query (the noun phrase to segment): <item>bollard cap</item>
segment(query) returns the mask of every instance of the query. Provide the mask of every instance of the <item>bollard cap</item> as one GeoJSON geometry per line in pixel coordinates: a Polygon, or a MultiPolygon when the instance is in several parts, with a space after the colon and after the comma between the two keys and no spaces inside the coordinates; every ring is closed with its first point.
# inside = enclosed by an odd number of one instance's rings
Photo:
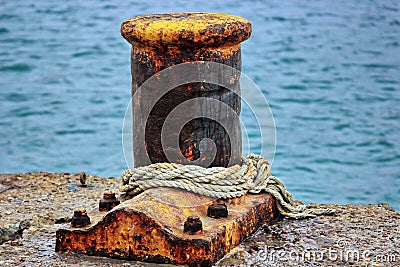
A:
{"type": "Polygon", "coordinates": [[[252,29],[249,21],[241,17],[227,14],[202,12],[195,12],[193,13],[181,13],[153,14],[135,17],[123,22],[121,26],[121,34],[129,43],[133,44],[138,43],[147,46],[173,46],[184,47],[205,46],[216,47],[237,44],[246,40],[250,37],[252,29]]]}

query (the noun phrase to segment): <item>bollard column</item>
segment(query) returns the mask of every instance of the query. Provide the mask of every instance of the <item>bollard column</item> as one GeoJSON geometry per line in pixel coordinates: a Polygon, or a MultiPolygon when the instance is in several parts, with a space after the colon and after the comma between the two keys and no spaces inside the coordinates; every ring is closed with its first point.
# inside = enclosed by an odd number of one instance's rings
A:
{"type": "MultiPolygon", "coordinates": [[[[195,164],[202,164],[202,154],[199,148],[203,139],[212,139],[217,149],[210,166],[226,166],[241,163],[241,139],[239,122],[227,114],[235,113],[236,119],[240,112],[240,91],[239,76],[241,67],[240,52],[240,43],[251,35],[251,24],[246,20],[236,16],[213,13],[174,13],[172,14],[150,15],[133,18],[122,23],[121,33],[132,45],[131,56],[133,107],[133,123],[135,167],[158,162],[166,162],[170,159],[167,155],[171,148],[187,162],[191,161],[195,164]],[[157,79],[162,79],[164,71],[171,67],[186,66],[186,62],[206,72],[201,66],[219,65],[212,74],[216,77],[228,82],[211,84],[215,78],[178,84],[161,97],[150,109],[148,100],[159,90],[163,92],[163,84],[155,86],[146,86],[154,74],[157,79]],[[208,117],[193,117],[191,113],[180,112],[176,120],[187,117],[184,126],[175,128],[179,134],[179,148],[167,147],[165,152],[162,142],[162,129],[169,119],[169,114],[174,112],[182,103],[189,102],[193,105],[189,109],[207,109],[199,99],[203,98],[212,99],[230,109],[220,109],[216,105],[216,111],[225,120],[220,126],[219,121],[208,117]],[[235,131],[230,132],[223,127],[231,124],[235,131]],[[145,136],[140,136],[145,128],[145,136]],[[220,65],[223,73],[218,72],[220,65]],[[148,110],[150,115],[143,116],[148,110]]],[[[65,252],[155,263],[182,264],[192,267],[211,266],[232,249],[256,231],[261,226],[276,217],[274,197],[268,193],[250,194],[226,200],[216,199],[181,189],[165,187],[157,187],[120,202],[113,192],[106,192],[96,208],[89,213],[77,211],[71,224],[66,224],[57,230],[55,250],[60,253],[65,252]],[[80,217],[86,217],[84,224],[79,221],[80,217]]],[[[172,80],[180,78],[187,73],[172,73],[167,79],[172,80]]]]}
{"type": "MultiPolygon", "coordinates": [[[[169,67],[186,62],[210,61],[224,64],[241,71],[241,58],[240,43],[249,38],[251,33],[251,24],[243,18],[231,15],[215,13],[171,13],[140,16],[128,20],[122,23],[121,34],[132,45],[131,54],[132,96],[137,93],[138,89],[144,82],[155,74],[169,67]]],[[[143,107],[147,107],[146,97],[139,97],[132,103],[133,117],[133,146],[135,167],[148,165],[150,159],[151,163],[169,162],[162,147],[161,132],[165,120],[174,108],[186,101],[200,97],[212,98],[227,104],[238,116],[240,112],[240,92],[239,75],[232,77],[233,91],[215,84],[199,82],[182,85],[171,90],[160,99],[151,111],[149,117],[143,117],[143,107]],[[141,130],[145,128],[145,137],[141,136],[141,130]]],[[[211,139],[215,145],[216,151],[214,161],[205,167],[221,166],[226,167],[241,163],[241,145],[240,126],[238,121],[231,120],[225,123],[234,129],[230,137],[226,128],[214,120],[207,118],[195,118],[184,125],[179,134],[179,148],[166,148],[175,149],[174,153],[180,153],[189,161],[197,160],[201,166],[200,142],[205,138],[211,139]]],[[[192,108],[201,108],[199,105],[192,108]]]]}

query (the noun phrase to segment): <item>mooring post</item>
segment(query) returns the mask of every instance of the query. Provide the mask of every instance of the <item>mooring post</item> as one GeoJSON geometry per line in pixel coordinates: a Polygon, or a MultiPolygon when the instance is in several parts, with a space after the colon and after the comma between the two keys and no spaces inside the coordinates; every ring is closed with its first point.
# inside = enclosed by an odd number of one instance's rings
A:
{"type": "MultiPolygon", "coordinates": [[[[132,96],[136,93],[142,84],[151,77],[166,68],[182,63],[188,62],[209,61],[221,63],[241,71],[241,56],[240,43],[249,38],[251,34],[251,25],[249,21],[237,16],[215,13],[171,13],[140,16],[125,21],[121,27],[121,34],[132,46],[131,52],[132,96]]],[[[148,106],[148,97],[141,97],[133,98],[132,108],[133,112],[133,149],[135,167],[161,162],[170,162],[163,149],[161,133],[164,122],[173,109],[186,101],[200,97],[213,98],[229,106],[238,116],[240,112],[240,91],[239,76],[234,76],[232,82],[234,90],[230,90],[219,85],[199,82],[186,84],[178,86],[163,96],[152,109],[149,116],[143,116],[143,109],[148,106]],[[145,128],[145,137],[140,133],[145,128]]],[[[181,154],[189,161],[197,160],[201,165],[200,142],[205,138],[211,139],[215,146],[216,151],[214,159],[204,167],[222,166],[226,167],[241,163],[241,147],[240,124],[231,117],[225,124],[236,129],[230,134],[227,129],[216,121],[209,118],[193,118],[179,131],[179,146],[174,153],[181,154]]],[[[180,114],[181,118],[188,114],[180,114]]],[[[199,103],[195,108],[201,108],[199,103]]],[[[166,149],[175,149],[168,146],[166,149]]],[[[177,159],[177,163],[183,163],[177,159]]]]}
{"type": "MultiPolygon", "coordinates": [[[[213,13],[174,13],[172,14],[148,15],[129,19],[122,24],[121,33],[132,45],[131,53],[133,114],[133,142],[135,167],[146,166],[135,170],[151,168],[150,163],[166,162],[189,163],[208,167],[215,166],[227,167],[241,163],[241,147],[240,124],[237,118],[240,112],[240,86],[239,81],[241,65],[240,44],[251,35],[251,24],[246,20],[236,16],[213,13]],[[171,113],[175,114],[173,121],[183,121],[184,125],[172,124],[169,134],[177,139],[177,147],[165,146],[163,130],[169,122],[171,113]],[[216,150],[211,159],[205,157],[202,148],[203,139],[211,139],[216,150]],[[192,71],[200,70],[200,77],[208,72],[207,68],[212,69],[212,79],[185,79],[192,71]],[[190,111],[210,109],[222,118],[201,117],[190,111]],[[170,72],[165,76],[163,72],[180,66],[193,66],[178,72],[170,72]],[[172,84],[160,82],[166,76],[171,81],[181,81],[168,90],[163,90],[172,84]],[[199,99],[209,99],[222,104],[214,106],[199,99]],[[159,91],[167,92],[151,103],[159,91]],[[189,108],[179,109],[183,103],[190,103],[189,108]],[[170,159],[171,152],[181,156],[170,159]],[[148,84],[155,77],[156,83],[148,84]]],[[[82,210],[75,211],[73,222],[62,226],[56,233],[56,252],[73,252],[129,260],[135,260],[156,263],[185,264],[189,266],[210,266],[263,225],[275,217],[275,200],[269,193],[248,194],[235,198],[223,200],[180,189],[161,186],[149,189],[120,203],[113,192],[106,192],[96,208],[88,213],[82,210]]],[[[185,168],[207,169],[184,165],[179,167],[185,168]]],[[[170,166],[176,164],[161,164],[156,166],[170,166]]],[[[235,169],[241,166],[231,166],[235,169]]]]}

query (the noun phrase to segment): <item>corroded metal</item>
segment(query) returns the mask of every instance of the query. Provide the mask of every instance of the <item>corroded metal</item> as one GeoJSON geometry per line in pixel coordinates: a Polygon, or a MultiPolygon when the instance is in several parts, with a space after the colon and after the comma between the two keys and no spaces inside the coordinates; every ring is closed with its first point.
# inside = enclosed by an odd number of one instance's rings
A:
{"type": "MultiPolygon", "coordinates": [[[[121,34],[132,46],[131,55],[132,95],[138,92],[138,88],[149,78],[163,69],[185,62],[212,61],[222,63],[238,70],[241,70],[241,59],[240,44],[251,36],[251,23],[245,19],[237,16],[215,13],[172,13],[141,16],[130,19],[124,22],[121,27],[121,34]]],[[[231,75],[232,90],[210,83],[190,83],[176,87],[161,98],[151,112],[149,118],[142,116],[141,109],[149,103],[147,97],[139,97],[141,103],[133,103],[133,139],[135,167],[146,165],[149,157],[152,163],[169,162],[163,150],[161,139],[161,129],[166,118],[174,108],[188,100],[200,97],[204,97],[216,99],[226,104],[239,116],[240,110],[240,92],[239,75],[231,75]],[[146,129],[145,140],[139,139],[141,129],[146,129]]],[[[187,160],[202,160],[200,153],[199,142],[205,138],[211,139],[216,146],[216,156],[210,166],[224,166],[239,164],[241,160],[241,146],[240,125],[235,120],[225,123],[235,128],[235,136],[229,136],[226,129],[216,121],[208,118],[196,118],[185,124],[179,134],[179,148],[166,148],[177,154],[183,154],[187,160]]],[[[169,77],[172,81],[175,77],[169,77]]],[[[182,118],[187,114],[181,114],[182,118]]]]}
{"type": "Polygon", "coordinates": [[[87,214],[86,210],[82,208],[77,208],[79,209],[74,210],[74,214],[71,220],[71,227],[85,227],[91,223],[90,220],[89,216],[87,214]]]}
{"type": "Polygon", "coordinates": [[[219,218],[224,218],[228,217],[228,211],[227,207],[225,203],[214,203],[209,206],[207,212],[207,216],[210,217],[218,219],[219,218]]]}
{"type": "Polygon", "coordinates": [[[100,199],[99,204],[99,211],[108,211],[120,204],[120,202],[116,197],[115,193],[113,192],[105,192],[102,199],[100,199]]]}
{"type": "MultiPolygon", "coordinates": [[[[74,252],[121,259],[161,263],[185,264],[191,266],[210,266],[260,227],[275,217],[275,200],[271,195],[262,193],[254,195],[250,194],[225,201],[214,199],[177,189],[167,188],[154,188],[125,201],[115,207],[100,205],[117,200],[113,194],[105,194],[99,204],[99,208],[89,213],[91,220],[91,225],[65,225],[56,232],[56,252],[74,252]]],[[[240,43],[250,37],[252,25],[246,20],[236,16],[213,13],[175,13],[173,14],[149,15],[138,17],[125,21],[121,27],[122,36],[131,43],[132,96],[138,92],[138,88],[149,78],[163,69],[185,62],[211,61],[225,64],[237,70],[241,70],[240,43]]],[[[149,118],[141,116],[140,108],[149,104],[146,97],[140,97],[133,105],[133,130],[146,129],[145,140],[133,139],[135,166],[141,166],[149,161],[143,159],[151,158],[151,162],[168,162],[161,143],[161,129],[169,113],[181,103],[199,97],[213,98],[227,104],[238,116],[240,112],[240,92],[239,75],[231,75],[229,80],[234,90],[229,90],[221,86],[204,82],[190,83],[176,87],[161,98],[151,111],[149,118]]],[[[178,153],[182,154],[189,160],[200,159],[199,142],[205,138],[211,139],[216,146],[216,157],[210,166],[225,166],[241,163],[241,144],[234,145],[230,142],[241,142],[239,124],[233,140],[221,125],[207,118],[196,118],[187,123],[180,131],[178,153]]]]}
{"type": "Polygon", "coordinates": [[[184,233],[195,234],[201,233],[202,229],[202,222],[198,216],[189,216],[185,222],[184,225],[184,233]]]}
{"type": "Polygon", "coordinates": [[[214,219],[207,216],[208,206],[215,200],[177,189],[160,188],[148,190],[144,193],[124,202],[109,212],[100,212],[95,210],[89,214],[92,219],[92,223],[89,227],[73,228],[66,224],[56,232],[56,252],[63,252],[68,251],[107,257],[148,262],[183,264],[191,266],[210,266],[264,224],[268,222],[275,216],[274,205],[274,198],[267,194],[246,195],[239,198],[231,199],[225,202],[230,211],[227,218],[214,219]],[[202,223],[203,231],[193,235],[183,232],[183,225],[189,216],[198,216],[202,223]],[[194,207],[194,204],[204,203],[204,205],[194,207]]]}
{"type": "Polygon", "coordinates": [[[124,22],[121,28],[121,33],[126,40],[131,43],[139,43],[146,46],[156,47],[167,46],[182,46],[198,48],[199,47],[221,47],[234,45],[244,41],[250,37],[251,31],[251,23],[242,17],[227,14],[194,12],[195,13],[183,13],[155,14],[135,17],[124,22]]]}

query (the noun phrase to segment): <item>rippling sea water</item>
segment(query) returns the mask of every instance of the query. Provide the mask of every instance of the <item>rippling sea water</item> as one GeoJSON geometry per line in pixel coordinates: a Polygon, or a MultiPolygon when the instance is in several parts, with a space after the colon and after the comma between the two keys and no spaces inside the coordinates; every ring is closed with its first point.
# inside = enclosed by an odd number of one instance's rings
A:
{"type": "MultiPolygon", "coordinates": [[[[141,14],[187,11],[212,11],[240,15],[251,21],[253,26],[253,36],[242,45],[243,70],[263,91],[268,100],[275,118],[277,130],[277,147],[272,173],[282,178],[295,197],[305,202],[366,203],[388,202],[400,211],[400,2],[396,1],[240,1],[236,2],[168,1],[161,3],[157,1],[122,1],[117,4],[106,1],[0,1],[0,173],[40,171],[61,172],[85,172],[105,176],[118,176],[126,167],[122,150],[121,135],[123,118],[130,96],[130,71],[129,62],[130,46],[119,34],[120,23],[126,19],[141,14]]],[[[258,136],[252,136],[255,143],[258,136]]]]}

